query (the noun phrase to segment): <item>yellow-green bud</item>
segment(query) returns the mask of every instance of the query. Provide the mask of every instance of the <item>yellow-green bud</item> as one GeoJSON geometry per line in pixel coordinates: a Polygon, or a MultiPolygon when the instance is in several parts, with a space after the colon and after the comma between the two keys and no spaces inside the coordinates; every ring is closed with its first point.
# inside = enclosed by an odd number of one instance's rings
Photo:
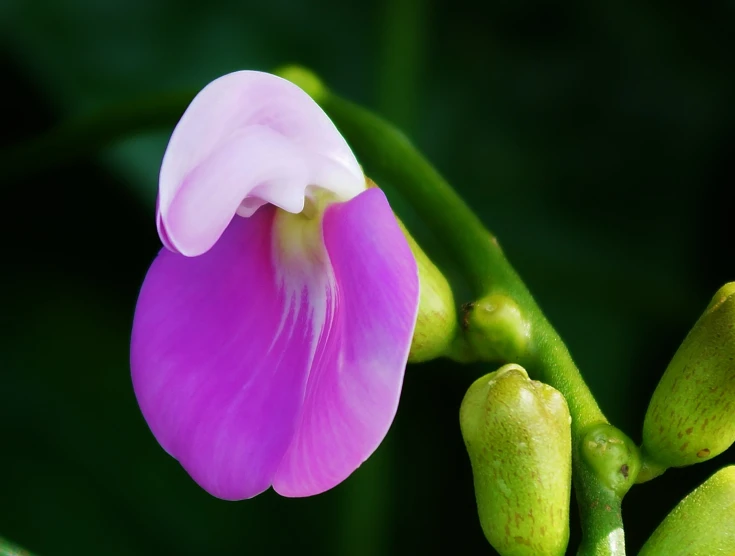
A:
{"type": "Polygon", "coordinates": [[[569,512],[571,481],[571,417],[564,397],[552,387],[530,379],[522,367],[511,363],[473,382],[465,396],[460,411],[460,425],[472,466],[478,513],[484,534],[495,549],[503,556],[559,556],[564,554],[569,539],[569,512]]]}
{"type": "Polygon", "coordinates": [[[418,316],[409,355],[409,362],[414,363],[430,360],[447,354],[458,329],[457,312],[451,287],[442,273],[433,263],[413,238],[403,224],[399,221],[417,263],[420,287],[418,316]]]}
{"type": "Polygon", "coordinates": [[[716,473],[681,501],[659,526],[640,551],[638,556],[706,556],[735,554],[735,466],[729,466],[716,473]]]}
{"type": "Polygon", "coordinates": [[[464,306],[464,316],[463,323],[468,342],[479,357],[484,360],[506,360],[510,361],[519,359],[528,346],[531,332],[531,327],[518,306],[513,300],[503,294],[492,294],[477,301],[464,306]]]}
{"type": "Polygon", "coordinates": [[[643,448],[652,459],[667,467],[679,467],[705,461],[723,452],[735,441],[735,283],[729,283],[719,290],[675,354],[654,393],[646,414],[643,432],[643,448]]]}
{"type": "Polygon", "coordinates": [[[321,102],[328,92],[322,81],[311,71],[301,66],[295,65],[285,65],[274,70],[274,74],[295,84],[303,90],[317,102],[321,102]]]}

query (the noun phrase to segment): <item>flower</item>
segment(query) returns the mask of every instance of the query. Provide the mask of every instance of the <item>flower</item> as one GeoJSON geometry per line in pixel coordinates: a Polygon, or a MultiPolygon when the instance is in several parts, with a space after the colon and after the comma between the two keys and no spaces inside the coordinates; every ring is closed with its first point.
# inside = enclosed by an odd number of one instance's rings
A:
{"type": "Polygon", "coordinates": [[[206,86],[191,103],[172,134],[160,171],[157,225],[164,247],[149,268],[137,302],[131,341],[132,382],[140,408],[156,439],[206,491],[222,499],[235,500],[253,497],[271,486],[283,496],[309,496],[328,490],[347,478],[378,447],[394,418],[418,310],[419,286],[415,259],[382,191],[366,187],[366,180],[350,148],[321,108],[296,85],[270,74],[244,70],[223,76],[206,86]]]}

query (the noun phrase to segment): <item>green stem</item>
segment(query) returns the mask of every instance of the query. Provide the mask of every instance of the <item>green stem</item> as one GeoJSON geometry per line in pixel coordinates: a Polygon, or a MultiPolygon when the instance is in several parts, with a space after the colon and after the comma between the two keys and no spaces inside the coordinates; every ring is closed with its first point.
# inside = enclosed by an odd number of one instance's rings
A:
{"type": "Polygon", "coordinates": [[[574,483],[579,510],[583,536],[578,552],[578,556],[596,556],[625,555],[625,544],[621,508],[622,499],[611,490],[600,486],[598,478],[583,461],[579,454],[579,444],[575,442],[574,450],[575,456],[573,469],[574,483]]]}
{"type": "Polygon", "coordinates": [[[531,317],[532,336],[534,343],[526,355],[519,358],[519,364],[535,371],[538,379],[551,385],[565,396],[573,418],[572,431],[574,436],[580,436],[583,430],[594,424],[607,422],[594,397],[573,360],[566,346],[548,320],[534,304],[523,307],[531,317]]]}
{"type": "Polygon", "coordinates": [[[643,447],[640,448],[641,460],[641,470],[638,475],[636,482],[639,484],[649,481],[663,474],[668,468],[654,460],[646,451],[643,447]]]}

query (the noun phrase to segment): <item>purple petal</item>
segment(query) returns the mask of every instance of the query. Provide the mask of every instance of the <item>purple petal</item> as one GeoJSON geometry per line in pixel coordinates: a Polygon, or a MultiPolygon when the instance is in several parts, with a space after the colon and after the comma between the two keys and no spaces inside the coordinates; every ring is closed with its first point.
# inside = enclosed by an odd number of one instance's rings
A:
{"type": "Polygon", "coordinates": [[[370,189],[349,202],[330,206],[324,218],[323,235],[333,268],[336,286],[330,330],[321,340],[308,381],[305,401],[298,430],[275,476],[273,486],[280,494],[288,496],[308,496],[328,490],[342,481],[373,453],[386,434],[396,412],[418,308],[419,284],[415,260],[383,193],[377,189],[370,189]]]}
{"type": "Polygon", "coordinates": [[[191,259],[163,249],[148,272],[136,309],[131,348],[131,367],[135,392],[142,411],[155,437],[204,489],[217,497],[234,500],[251,497],[267,489],[294,434],[314,346],[312,314],[304,309],[305,297],[287,299],[277,284],[273,260],[273,222],[275,209],[269,206],[247,219],[235,218],[214,247],[207,254],[191,259]]]}
{"type": "Polygon", "coordinates": [[[282,494],[296,497],[319,493],[341,482],[377,448],[395,415],[418,306],[418,277],[414,258],[382,192],[372,188],[348,202],[331,206],[324,215],[322,235],[328,259],[298,250],[302,236],[290,239],[287,234],[299,228],[275,227],[276,209],[267,206],[248,219],[234,219],[212,250],[192,259],[163,249],[148,272],[136,309],[131,350],[132,381],[144,416],[160,444],[212,495],[231,500],[253,497],[272,484],[282,494]]]}
{"type": "Polygon", "coordinates": [[[266,73],[242,71],[226,75],[212,82],[199,93],[188,108],[173,133],[162,164],[159,188],[159,231],[165,244],[188,256],[195,256],[206,252],[223,232],[235,214],[249,215],[263,203],[271,203],[291,212],[301,212],[309,186],[315,185],[333,191],[340,199],[350,199],[365,189],[363,174],[349,147],[324,112],[306,93],[290,82],[266,73]]]}

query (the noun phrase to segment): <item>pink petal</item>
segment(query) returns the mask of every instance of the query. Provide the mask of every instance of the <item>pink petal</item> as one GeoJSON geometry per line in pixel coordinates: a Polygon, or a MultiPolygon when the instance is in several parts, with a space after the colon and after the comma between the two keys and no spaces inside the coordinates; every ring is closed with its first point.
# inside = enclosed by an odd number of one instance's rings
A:
{"type": "Polygon", "coordinates": [[[233,500],[251,497],[267,489],[293,436],[304,393],[313,347],[311,314],[302,308],[306,297],[291,299],[290,305],[277,285],[272,260],[273,208],[268,206],[249,219],[235,218],[211,251],[193,260],[163,249],[148,272],[136,307],[131,348],[131,369],[136,396],[151,430],[163,447],[182,464],[196,482],[216,497],[233,500]]]}
{"type": "Polygon", "coordinates": [[[253,497],[272,484],[280,493],[294,497],[320,493],[341,482],[377,448],[395,416],[418,305],[418,277],[414,258],[381,191],[372,188],[348,202],[331,206],[324,215],[322,231],[328,260],[295,250],[281,251],[287,237],[274,235],[275,208],[266,206],[248,219],[235,218],[211,250],[193,259],[163,249],[147,274],[136,309],[131,350],[133,384],[143,413],[158,442],[212,495],[231,500],[253,497]]]}
{"type": "Polygon", "coordinates": [[[396,412],[417,313],[419,289],[416,262],[383,193],[377,189],[370,189],[349,202],[328,207],[324,220],[324,238],[333,269],[336,286],[330,330],[322,337],[308,381],[305,403],[298,430],[275,476],[273,486],[280,494],[288,496],[308,496],[328,490],[342,481],[373,453],[388,431],[396,412]]]}
{"type": "Polygon", "coordinates": [[[249,215],[264,202],[271,203],[291,212],[301,212],[309,186],[318,186],[334,192],[339,198],[350,199],[365,189],[363,174],[349,147],[324,112],[305,92],[286,80],[262,72],[242,71],[226,75],[212,82],[199,93],[188,108],[173,133],[162,164],[159,187],[159,231],[165,244],[186,255],[193,256],[206,252],[217,240],[237,212],[244,216],[249,215]]]}

